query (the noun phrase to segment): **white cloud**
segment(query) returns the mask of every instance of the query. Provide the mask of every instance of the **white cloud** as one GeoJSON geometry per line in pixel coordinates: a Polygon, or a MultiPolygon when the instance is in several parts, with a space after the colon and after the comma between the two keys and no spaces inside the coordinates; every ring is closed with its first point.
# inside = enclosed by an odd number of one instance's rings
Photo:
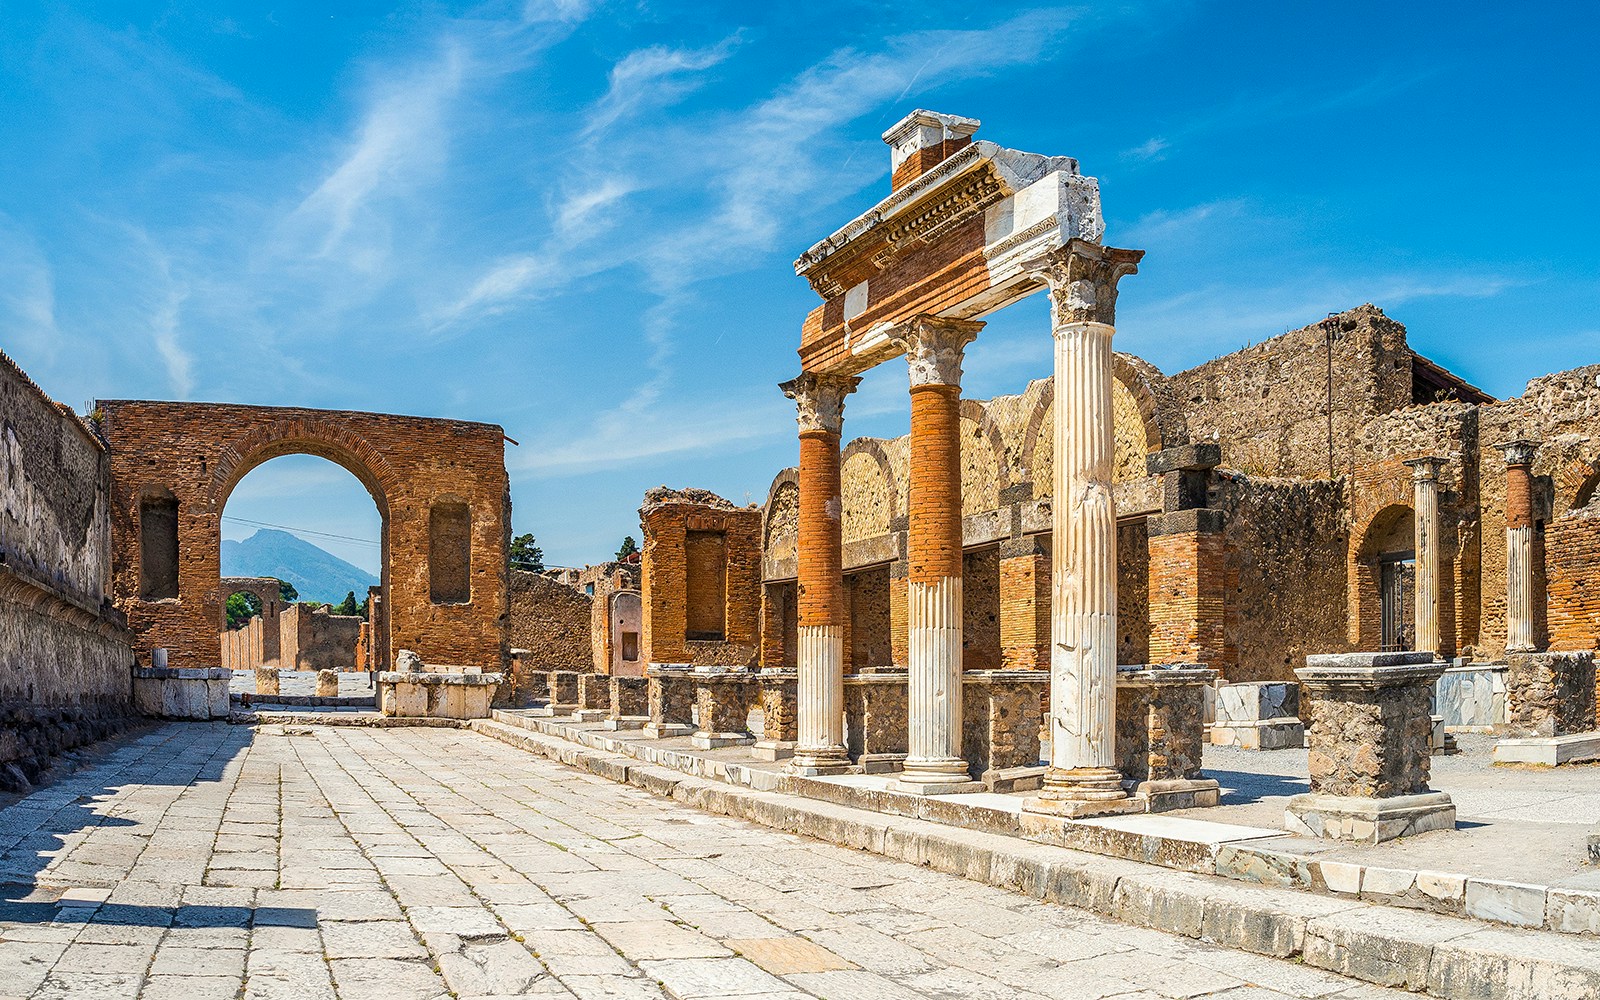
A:
{"type": "Polygon", "coordinates": [[[698,73],[722,63],[739,44],[740,36],[736,32],[715,45],[698,49],[655,46],[633,52],[614,65],[609,74],[608,90],[591,111],[583,133],[588,136],[609,127],[642,109],[670,106],[700,85],[700,81],[685,78],[685,74],[698,73]]]}
{"type": "Polygon", "coordinates": [[[1170,144],[1166,139],[1159,137],[1152,137],[1140,145],[1124,151],[1121,156],[1126,159],[1149,162],[1156,162],[1164,159],[1170,144]]]}

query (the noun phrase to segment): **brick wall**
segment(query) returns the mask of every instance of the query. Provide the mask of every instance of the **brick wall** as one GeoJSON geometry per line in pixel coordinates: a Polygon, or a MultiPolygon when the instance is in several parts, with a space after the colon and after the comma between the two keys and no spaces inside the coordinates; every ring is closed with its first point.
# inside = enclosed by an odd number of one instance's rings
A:
{"type": "Polygon", "coordinates": [[[963,633],[962,669],[967,670],[993,670],[1002,667],[1001,610],[1000,605],[1001,573],[999,551],[994,546],[965,553],[962,561],[963,633]]]}
{"type": "MultiPolygon", "coordinates": [[[[763,519],[760,507],[737,508],[723,498],[702,490],[674,491],[661,488],[649,491],[640,512],[644,541],[642,552],[643,654],[646,662],[756,663],[761,641],[761,547],[763,519]],[[720,587],[722,639],[695,639],[692,628],[705,620],[691,620],[690,580],[707,580],[697,599],[704,602],[706,592],[720,587]],[[723,557],[721,571],[704,561],[691,573],[691,536],[718,534],[723,557]]],[[[701,542],[695,559],[702,560],[711,546],[701,542]]]]}
{"type": "Polygon", "coordinates": [[[281,455],[303,453],[321,456],[349,470],[370,491],[383,519],[385,538],[385,634],[377,644],[390,656],[401,648],[416,650],[425,661],[498,668],[505,662],[506,596],[510,504],[502,429],[493,425],[419,417],[225,404],[101,401],[102,428],[110,447],[114,594],[137,636],[137,649],[168,646],[175,666],[218,665],[223,596],[220,586],[220,518],[230,492],[253,467],[281,455]],[[430,597],[430,515],[439,503],[464,503],[470,512],[470,599],[463,603],[438,603],[430,597]],[[178,598],[142,600],[139,513],[143,498],[170,495],[178,503],[178,598]]]}
{"type": "Polygon", "coordinates": [[[510,576],[509,646],[530,651],[526,659],[535,669],[591,672],[596,669],[592,645],[592,607],[597,601],[581,591],[532,572],[512,568],[510,576]]]}
{"type": "MultiPolygon", "coordinates": [[[[349,671],[356,669],[362,619],[356,616],[337,616],[329,614],[326,607],[313,610],[302,603],[288,605],[279,616],[281,667],[293,670],[319,670],[326,669],[349,671]]],[[[434,663],[450,663],[437,659],[434,663]]]]}
{"type": "Polygon", "coordinates": [[[1600,505],[1591,505],[1556,518],[1549,526],[1545,540],[1548,602],[1548,625],[1551,648],[1559,650],[1587,650],[1600,648],[1600,564],[1600,505]]]}

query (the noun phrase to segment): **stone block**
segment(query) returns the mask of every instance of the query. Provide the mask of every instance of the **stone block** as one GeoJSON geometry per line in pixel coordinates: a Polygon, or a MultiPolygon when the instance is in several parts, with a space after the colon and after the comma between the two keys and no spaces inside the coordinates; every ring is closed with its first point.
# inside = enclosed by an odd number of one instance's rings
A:
{"type": "Polygon", "coordinates": [[[895,671],[845,675],[844,682],[847,751],[864,769],[873,768],[869,773],[880,773],[897,769],[908,754],[908,673],[895,671]]]}
{"type": "Polygon", "coordinates": [[[1445,667],[1426,653],[1311,655],[1297,674],[1313,700],[1308,762],[1312,794],[1350,799],[1407,796],[1427,792],[1430,769],[1432,726],[1430,708],[1434,686],[1445,667]]]}
{"type": "Polygon", "coordinates": [[[1486,729],[1506,724],[1506,666],[1502,664],[1480,664],[1457,661],[1442,674],[1435,687],[1435,714],[1441,716],[1446,728],[1486,729]]]}
{"type": "Polygon", "coordinates": [[[321,698],[336,698],[339,694],[339,676],[338,671],[330,669],[323,669],[318,671],[315,686],[315,696],[321,698]]]}
{"type": "Polygon", "coordinates": [[[1339,796],[1311,793],[1291,797],[1286,810],[1285,827],[1289,832],[1307,836],[1374,844],[1404,836],[1441,829],[1455,829],[1455,807],[1446,793],[1429,791],[1410,795],[1387,796],[1383,798],[1339,796]]]}
{"type": "Polygon", "coordinates": [[[255,691],[257,695],[266,695],[275,696],[280,694],[280,672],[278,668],[272,667],[256,667],[254,671],[255,691]]]}
{"type": "Polygon", "coordinates": [[[1551,737],[1590,732],[1596,729],[1594,652],[1508,653],[1506,673],[1508,728],[1515,735],[1530,737],[1551,737]]]}
{"type": "Polygon", "coordinates": [[[693,674],[695,687],[697,728],[692,737],[692,744],[701,750],[727,746],[752,744],[756,740],[747,723],[757,694],[756,678],[749,671],[735,670],[697,671],[693,674]]]}
{"type": "Polygon", "coordinates": [[[962,753],[972,775],[980,776],[989,771],[1031,766],[1040,763],[1041,701],[1048,690],[1049,672],[1032,670],[966,671],[962,677],[962,698],[963,718],[962,753]]]}
{"type": "Polygon", "coordinates": [[[1120,666],[1117,674],[1115,751],[1118,769],[1146,800],[1146,808],[1153,811],[1215,804],[1219,795],[1217,783],[1202,776],[1201,759],[1206,736],[1204,721],[1205,693],[1217,677],[1214,671],[1192,664],[1120,666]]]}
{"type": "Polygon", "coordinates": [[[1495,763],[1526,763],[1553,767],[1567,763],[1600,760],[1600,731],[1547,737],[1508,738],[1498,741],[1494,746],[1493,757],[1495,763]]]}
{"type": "Polygon", "coordinates": [[[1466,880],[1465,897],[1465,910],[1467,915],[1480,919],[1528,927],[1543,927],[1546,919],[1547,887],[1496,880],[1470,878],[1466,880]]]}
{"type": "Polygon", "coordinates": [[[575,671],[551,671],[550,676],[550,694],[548,707],[552,715],[567,715],[582,707],[579,701],[579,673],[575,671]]]}
{"type": "Polygon", "coordinates": [[[1546,891],[1546,908],[1544,924],[1549,929],[1565,933],[1600,935],[1600,893],[1582,890],[1551,887],[1546,891]]]}

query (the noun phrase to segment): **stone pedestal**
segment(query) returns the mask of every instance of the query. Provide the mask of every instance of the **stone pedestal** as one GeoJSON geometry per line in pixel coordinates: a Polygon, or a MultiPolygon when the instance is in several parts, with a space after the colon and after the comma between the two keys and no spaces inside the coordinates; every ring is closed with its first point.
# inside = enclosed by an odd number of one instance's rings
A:
{"type": "Polygon", "coordinates": [[[336,698],[339,694],[339,676],[337,671],[330,669],[318,670],[315,686],[315,696],[319,698],[336,698]]]}
{"type": "Polygon", "coordinates": [[[1215,672],[1197,664],[1119,666],[1117,685],[1117,756],[1119,769],[1149,812],[1218,805],[1220,794],[1218,781],[1206,778],[1201,769],[1205,735],[1205,694],[1216,678],[1215,672]]]}
{"type": "Polygon", "coordinates": [[[1041,747],[1039,736],[1042,720],[1042,701],[1048,690],[1049,674],[1039,670],[967,671],[963,676],[964,705],[963,754],[971,773],[989,787],[994,785],[1000,772],[1039,767],[1041,747]]]}
{"type": "Polygon", "coordinates": [[[382,715],[392,717],[415,717],[461,719],[489,718],[495,692],[504,679],[501,673],[473,673],[401,671],[386,671],[378,673],[377,698],[382,715]]]}
{"type": "Polygon", "coordinates": [[[1486,732],[1507,723],[1507,665],[1502,663],[1473,663],[1457,658],[1444,672],[1436,685],[1435,712],[1441,717],[1445,728],[1486,732]]]}
{"type": "Polygon", "coordinates": [[[550,676],[550,696],[547,708],[550,715],[567,715],[581,708],[579,700],[579,680],[580,674],[574,671],[551,671],[550,676]]]}
{"type": "Polygon", "coordinates": [[[610,730],[624,730],[641,729],[650,721],[649,710],[649,683],[647,677],[610,675],[608,679],[610,699],[608,715],[602,723],[603,728],[610,730]]]}
{"type": "Polygon", "coordinates": [[[645,736],[656,739],[687,735],[694,730],[693,715],[696,693],[688,666],[650,665],[647,674],[648,704],[649,722],[642,728],[645,736]]]}
{"type": "Polygon", "coordinates": [[[1213,744],[1253,750],[1296,749],[1305,746],[1305,730],[1300,714],[1299,685],[1291,682],[1254,682],[1223,685],[1215,689],[1215,719],[1208,736],[1213,744]]]}
{"type": "Polygon", "coordinates": [[[1507,695],[1507,731],[1512,735],[1496,744],[1494,758],[1497,763],[1536,763],[1550,766],[1600,758],[1600,732],[1596,732],[1595,653],[1585,652],[1512,652],[1507,655],[1506,681],[1507,695]]]}
{"type": "Polygon", "coordinates": [[[908,674],[900,671],[880,671],[846,675],[844,682],[848,749],[863,773],[886,773],[901,770],[907,755],[907,702],[908,674]]]}
{"type": "Polygon", "coordinates": [[[280,678],[279,667],[258,667],[254,669],[255,681],[255,691],[257,695],[267,695],[276,696],[280,694],[280,678]]]}
{"type": "Polygon", "coordinates": [[[1312,703],[1309,762],[1311,792],[1290,799],[1285,825],[1290,832],[1332,839],[1376,843],[1415,833],[1455,827],[1455,809],[1448,795],[1428,789],[1431,754],[1430,704],[1433,688],[1446,666],[1430,652],[1309,656],[1306,667],[1295,671],[1312,703]]]}
{"type": "Polygon", "coordinates": [[[132,674],[132,689],[134,708],[142,714],[157,718],[204,721],[228,718],[231,712],[230,684],[232,671],[222,667],[208,668],[134,667],[132,674]]]}
{"type": "Polygon", "coordinates": [[[772,669],[761,671],[758,676],[758,705],[763,720],[761,737],[751,748],[752,757],[773,762],[793,756],[798,736],[797,723],[797,673],[791,670],[772,669]]]}
{"type": "Polygon", "coordinates": [[[698,728],[692,735],[691,742],[697,749],[713,749],[721,747],[754,744],[755,738],[748,725],[757,689],[754,676],[746,670],[696,671],[694,676],[698,728]]]}
{"type": "Polygon", "coordinates": [[[589,673],[581,673],[578,678],[578,707],[573,713],[573,720],[582,723],[599,722],[609,717],[611,713],[611,694],[610,679],[608,675],[589,673]]]}

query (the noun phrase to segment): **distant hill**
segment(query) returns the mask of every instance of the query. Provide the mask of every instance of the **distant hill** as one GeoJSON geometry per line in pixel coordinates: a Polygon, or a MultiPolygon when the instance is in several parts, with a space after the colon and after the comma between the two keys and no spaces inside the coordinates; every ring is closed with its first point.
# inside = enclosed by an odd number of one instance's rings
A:
{"type": "Polygon", "coordinates": [[[342,600],[348,592],[354,592],[358,602],[365,598],[368,587],[378,585],[380,581],[364,570],[288,532],[269,529],[261,529],[244,541],[224,540],[221,544],[221,574],[226,577],[272,577],[291,583],[298,592],[300,600],[313,600],[334,603],[342,600]]]}

